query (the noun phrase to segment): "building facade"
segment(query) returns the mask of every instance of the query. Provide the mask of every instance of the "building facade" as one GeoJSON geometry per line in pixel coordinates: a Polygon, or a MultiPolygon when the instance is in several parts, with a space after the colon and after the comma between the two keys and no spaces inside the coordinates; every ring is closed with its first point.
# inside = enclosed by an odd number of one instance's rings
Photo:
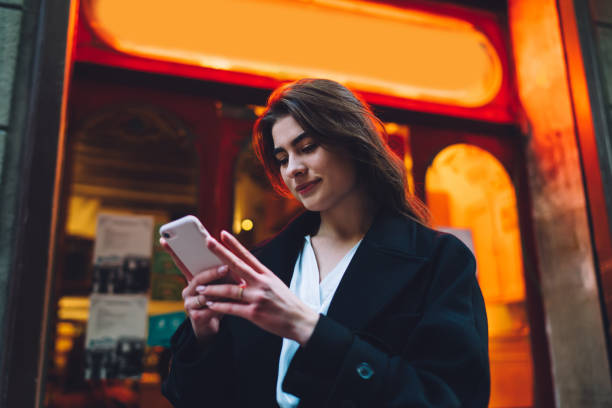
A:
{"type": "MultiPolygon", "coordinates": [[[[137,382],[87,383],[72,365],[81,363],[92,273],[90,262],[95,235],[95,218],[102,212],[148,214],[157,224],[186,213],[197,213],[212,232],[229,227],[248,246],[276,231],[279,215],[290,218],[297,210],[294,204],[275,198],[265,186],[248,145],[250,129],[271,88],[295,75],[287,59],[283,76],[252,64],[244,71],[212,66],[199,67],[177,54],[144,53],[121,42],[122,29],[103,13],[104,2],[16,0],[0,3],[0,175],[2,195],[0,262],[0,373],[2,406],[59,406],[116,398],[128,389],[127,406],[163,406],[158,391],[165,355],[163,347],[147,349],[144,373],[137,382]]],[[[493,65],[474,65],[478,55],[465,53],[456,59],[457,71],[466,57],[470,70],[483,69],[483,92],[461,99],[391,94],[366,84],[356,85],[386,124],[392,149],[405,160],[416,193],[431,207],[435,226],[459,233],[469,232],[490,319],[492,386],[491,406],[590,407],[612,405],[610,345],[612,302],[612,136],[612,7],[608,1],[544,1],[510,0],[506,2],[455,1],[371,2],[373,16],[394,9],[396,19],[412,12],[424,13],[435,22],[469,21],[474,32],[458,31],[455,37],[483,34],[493,65]]],[[[149,304],[159,313],[177,312],[177,303],[168,302],[172,279],[152,276],[149,304]],[[156,296],[156,277],[165,285],[156,296]]],[[[420,51],[400,44],[391,47],[391,59],[400,67],[402,50],[420,51]]],[[[396,78],[398,89],[406,75],[394,70],[379,75],[396,78]]],[[[181,13],[164,12],[168,21],[181,13]]],[[[435,41],[435,32],[421,42],[435,41]]]]}

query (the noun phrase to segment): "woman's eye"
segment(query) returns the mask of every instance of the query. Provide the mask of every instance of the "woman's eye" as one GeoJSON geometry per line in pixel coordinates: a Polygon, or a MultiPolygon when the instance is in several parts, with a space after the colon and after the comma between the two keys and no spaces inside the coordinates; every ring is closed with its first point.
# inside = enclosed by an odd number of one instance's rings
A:
{"type": "Polygon", "coordinates": [[[317,144],[313,144],[315,143],[307,145],[301,149],[305,153],[309,153],[315,150],[317,146],[317,144]]]}
{"type": "Polygon", "coordinates": [[[288,163],[288,159],[287,158],[283,158],[281,159],[277,159],[278,164],[281,166],[283,166],[287,164],[288,163]]]}

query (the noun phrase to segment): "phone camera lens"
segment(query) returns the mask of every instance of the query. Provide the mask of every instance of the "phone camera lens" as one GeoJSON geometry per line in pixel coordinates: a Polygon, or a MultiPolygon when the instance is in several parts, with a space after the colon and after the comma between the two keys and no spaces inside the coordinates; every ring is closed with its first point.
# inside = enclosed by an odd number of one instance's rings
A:
{"type": "Polygon", "coordinates": [[[164,239],[168,239],[170,238],[170,234],[166,232],[164,232],[163,234],[162,232],[162,236],[164,239]]]}

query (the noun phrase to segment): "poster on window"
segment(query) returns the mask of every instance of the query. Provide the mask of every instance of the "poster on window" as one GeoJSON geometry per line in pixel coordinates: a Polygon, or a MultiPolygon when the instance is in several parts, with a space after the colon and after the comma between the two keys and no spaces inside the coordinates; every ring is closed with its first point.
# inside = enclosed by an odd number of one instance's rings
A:
{"type": "Polygon", "coordinates": [[[185,320],[186,316],[184,311],[175,312],[153,315],[149,317],[149,328],[147,345],[152,346],[157,346],[170,347],[170,340],[173,335],[181,324],[185,320]]]}
{"type": "Polygon", "coordinates": [[[143,370],[143,360],[146,342],[147,306],[147,295],[134,295],[92,294],[90,298],[90,308],[86,334],[85,369],[85,378],[93,380],[117,378],[136,378],[140,376],[143,370]]]}
{"type": "Polygon", "coordinates": [[[93,260],[92,293],[124,294],[145,293],[149,290],[153,233],[153,217],[147,216],[102,213],[98,215],[93,260]]]}
{"type": "Polygon", "coordinates": [[[155,236],[153,240],[153,250],[151,266],[151,299],[165,301],[182,301],[182,291],[186,285],[185,279],[180,271],[174,263],[171,257],[161,246],[159,242],[160,237],[159,230],[163,223],[155,224],[154,230],[155,236]]]}
{"type": "Polygon", "coordinates": [[[152,216],[99,213],[97,221],[93,257],[93,271],[89,315],[86,334],[85,361],[85,379],[133,378],[140,376],[143,370],[143,360],[146,343],[147,310],[151,263],[154,220],[152,216]]]}

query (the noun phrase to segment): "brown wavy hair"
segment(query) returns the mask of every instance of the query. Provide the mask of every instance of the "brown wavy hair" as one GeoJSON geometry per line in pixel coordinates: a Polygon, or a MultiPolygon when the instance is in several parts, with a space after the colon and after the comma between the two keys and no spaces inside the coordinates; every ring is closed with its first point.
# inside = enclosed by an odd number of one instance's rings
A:
{"type": "Polygon", "coordinates": [[[324,148],[346,155],[352,159],[356,166],[358,180],[363,183],[367,193],[374,203],[379,203],[388,210],[401,214],[417,222],[425,225],[429,224],[429,214],[423,202],[409,192],[406,171],[402,160],[391,151],[386,141],[388,137],[383,124],[373,113],[367,104],[346,87],[334,81],[323,79],[303,79],[280,86],[270,96],[265,110],[255,123],[253,134],[253,147],[274,189],[284,196],[292,196],[281,177],[279,165],[273,154],[274,148],[272,129],[277,120],[289,115],[324,148]]]}

